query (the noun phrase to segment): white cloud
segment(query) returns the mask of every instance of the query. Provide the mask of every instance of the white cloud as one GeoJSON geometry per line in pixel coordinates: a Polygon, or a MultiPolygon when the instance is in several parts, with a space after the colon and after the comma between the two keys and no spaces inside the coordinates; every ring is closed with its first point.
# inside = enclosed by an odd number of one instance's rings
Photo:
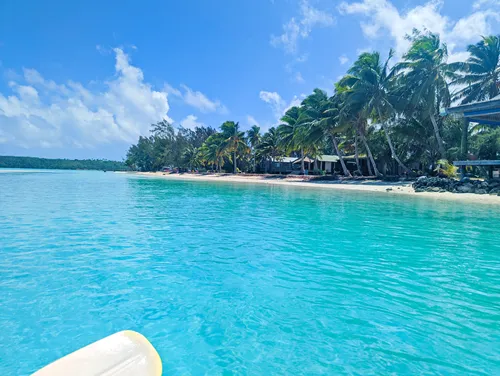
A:
{"type": "Polygon", "coordinates": [[[278,118],[278,119],[282,116],[286,103],[277,92],[260,91],[259,96],[259,98],[265,102],[271,107],[276,118],[278,118]]]}
{"type": "Polygon", "coordinates": [[[252,116],[251,115],[247,115],[247,125],[251,127],[251,126],[255,125],[260,126],[259,122],[252,116]]]}
{"type": "Polygon", "coordinates": [[[304,39],[308,38],[313,28],[318,26],[321,27],[325,27],[333,25],[335,21],[334,17],[332,15],[325,11],[320,10],[311,6],[307,0],[302,0],[300,4],[300,14],[299,19],[292,17],[288,22],[283,25],[283,32],[280,36],[271,35],[271,44],[275,47],[282,46],[287,53],[296,53],[298,48],[298,43],[299,39],[304,39]]]}
{"type": "Polygon", "coordinates": [[[259,94],[260,99],[267,103],[271,108],[277,123],[279,120],[291,107],[296,106],[300,106],[301,102],[305,98],[305,94],[301,94],[300,96],[294,96],[290,102],[287,102],[276,92],[261,91],[259,94]]]}
{"type": "Polygon", "coordinates": [[[206,95],[199,91],[192,90],[191,88],[183,84],[179,85],[184,92],[174,87],[167,83],[164,83],[164,91],[169,94],[182,99],[182,101],[188,105],[197,109],[201,112],[205,113],[216,112],[223,114],[229,113],[227,109],[219,100],[213,100],[209,99],[206,95]]]}
{"type": "Polygon", "coordinates": [[[304,83],[305,81],[303,77],[302,76],[301,72],[296,72],[293,78],[294,81],[298,83],[304,83]]]}
{"type": "Polygon", "coordinates": [[[480,37],[489,35],[493,33],[493,26],[492,22],[500,22],[500,12],[487,10],[485,11],[479,11],[472,14],[467,17],[458,20],[449,34],[448,37],[450,41],[457,44],[466,43],[474,43],[478,41],[480,37]]]}
{"type": "Polygon", "coordinates": [[[340,56],[339,59],[340,64],[343,65],[347,64],[349,62],[349,58],[344,54],[340,56]]]}
{"type": "Polygon", "coordinates": [[[490,7],[499,7],[500,9],[500,1],[496,0],[476,0],[473,4],[473,9],[476,10],[487,6],[490,7]]]}
{"type": "MultiPolygon", "coordinates": [[[[456,49],[464,49],[467,43],[479,40],[479,36],[490,34],[493,30],[493,25],[497,24],[500,19],[500,12],[491,10],[477,11],[464,18],[454,21],[441,13],[443,0],[431,0],[423,5],[420,5],[401,13],[389,0],[365,0],[357,2],[342,2],[339,6],[340,13],[346,15],[361,15],[364,19],[359,23],[365,36],[370,39],[387,38],[387,33],[394,40],[396,52],[400,57],[407,49],[410,42],[404,37],[411,33],[414,28],[422,30],[426,29],[439,34],[444,42],[447,42],[451,54],[456,49]]],[[[483,5],[486,1],[480,1],[483,5]]]]}
{"type": "Polygon", "coordinates": [[[205,95],[199,91],[194,91],[186,85],[181,85],[181,88],[185,90],[183,97],[185,103],[203,112],[214,112],[227,113],[226,107],[221,104],[219,100],[211,100],[205,95]]]}
{"type": "Polygon", "coordinates": [[[116,77],[110,81],[101,83],[104,89],[100,91],[92,90],[80,83],[71,81],[61,84],[46,79],[34,69],[24,69],[24,76],[10,83],[11,95],[0,93],[0,123],[2,127],[1,141],[25,148],[40,147],[81,147],[90,148],[100,144],[117,141],[128,142],[135,142],[138,136],[147,134],[151,123],[164,119],[171,121],[168,116],[169,106],[166,92],[154,90],[144,79],[142,70],[130,64],[128,55],[118,48],[114,48],[116,77]]]}
{"type": "Polygon", "coordinates": [[[172,95],[178,97],[182,97],[182,95],[181,91],[175,88],[167,83],[165,83],[164,86],[163,91],[170,95],[172,95]]]}
{"type": "Polygon", "coordinates": [[[180,125],[184,128],[194,130],[195,127],[201,127],[205,125],[204,123],[196,121],[199,119],[196,116],[191,114],[192,115],[188,115],[187,117],[180,121],[180,125]]]}

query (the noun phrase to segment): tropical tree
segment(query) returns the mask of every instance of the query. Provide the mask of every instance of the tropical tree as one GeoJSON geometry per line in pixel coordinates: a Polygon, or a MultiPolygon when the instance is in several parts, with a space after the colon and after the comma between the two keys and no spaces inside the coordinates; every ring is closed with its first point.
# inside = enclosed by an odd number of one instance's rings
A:
{"type": "Polygon", "coordinates": [[[345,104],[350,108],[358,108],[365,112],[367,115],[380,123],[385,134],[391,153],[392,157],[405,172],[410,170],[405,166],[396,153],[387,122],[389,118],[393,118],[395,113],[392,101],[394,99],[391,91],[393,87],[392,73],[389,68],[390,61],[393,56],[393,51],[391,50],[388,57],[384,63],[382,63],[379,52],[366,53],[362,53],[352,67],[348,71],[349,75],[342,80],[344,85],[348,86],[349,90],[346,94],[345,104]]]}
{"type": "Polygon", "coordinates": [[[226,139],[226,144],[229,152],[232,152],[233,156],[233,173],[236,174],[237,172],[237,156],[238,152],[245,151],[248,149],[245,138],[245,133],[239,130],[239,124],[232,121],[226,121],[221,125],[221,129],[222,133],[226,139]]]}
{"type": "Polygon", "coordinates": [[[299,107],[295,106],[287,110],[284,116],[280,119],[282,123],[278,127],[278,132],[283,150],[288,153],[299,152],[301,161],[301,174],[305,174],[305,156],[308,154],[312,155],[317,153],[317,145],[313,143],[309,134],[309,129],[308,125],[312,119],[306,112],[303,106],[299,107]]]}
{"type": "MultiPolygon", "coordinates": [[[[343,124],[349,124],[355,135],[355,150],[356,156],[358,151],[357,142],[357,138],[358,136],[361,140],[368,157],[367,167],[370,175],[374,174],[377,177],[382,175],[378,169],[370,147],[367,140],[366,136],[368,128],[368,123],[365,102],[363,101],[348,101],[347,97],[352,94],[348,85],[347,82],[353,81],[350,75],[342,78],[339,82],[335,84],[335,95],[339,104],[340,109],[339,116],[339,122],[343,124]]],[[[360,157],[356,157],[357,160],[360,157]]]]}
{"type": "Polygon", "coordinates": [[[220,173],[221,169],[224,164],[224,159],[228,154],[227,141],[225,136],[221,133],[216,133],[207,138],[201,149],[201,156],[205,162],[210,164],[215,165],[217,171],[220,173]]]}
{"type": "Polygon", "coordinates": [[[260,132],[260,127],[256,125],[253,125],[247,132],[247,139],[250,145],[251,150],[252,154],[253,169],[254,173],[256,169],[256,149],[258,146],[261,140],[262,136],[260,132]]]}
{"type": "Polygon", "coordinates": [[[275,161],[277,157],[281,156],[283,152],[282,143],[280,139],[280,135],[275,127],[271,127],[268,132],[263,135],[256,149],[256,159],[259,159],[263,161],[270,161],[269,166],[271,165],[272,161],[275,161]]]}
{"type": "Polygon", "coordinates": [[[339,148],[337,138],[338,134],[346,129],[339,126],[339,104],[336,97],[329,99],[326,93],[319,89],[314,89],[313,93],[303,100],[302,105],[304,108],[304,112],[309,120],[306,124],[310,127],[308,134],[308,144],[318,144],[324,140],[331,139],[335,151],[340,161],[344,176],[348,177],[352,176],[345,163],[342,152],[339,148]]]}
{"type": "Polygon", "coordinates": [[[462,104],[490,99],[494,98],[500,94],[500,36],[489,36],[487,37],[482,37],[482,40],[476,44],[469,45],[467,49],[470,54],[469,58],[464,62],[459,62],[450,64],[451,68],[460,71],[461,75],[451,83],[455,85],[465,86],[454,95],[455,99],[460,100],[462,104]]]}
{"type": "Polygon", "coordinates": [[[193,168],[199,167],[201,163],[201,156],[200,151],[198,148],[191,146],[193,145],[188,145],[184,151],[182,155],[182,159],[184,163],[188,166],[190,170],[193,168]]]}
{"type": "Polygon", "coordinates": [[[257,147],[261,139],[260,127],[256,125],[253,125],[247,132],[247,138],[250,145],[253,148],[257,147]]]}
{"type": "Polygon", "coordinates": [[[413,36],[409,38],[412,43],[409,49],[403,56],[403,61],[396,65],[395,71],[400,73],[400,83],[404,88],[405,96],[408,100],[408,109],[412,112],[417,112],[419,116],[428,116],[431,122],[441,158],[446,158],[446,153],[444,144],[436,118],[439,114],[441,108],[446,108],[451,104],[451,98],[448,82],[456,79],[455,67],[447,63],[448,53],[446,44],[441,43],[439,35],[429,32],[423,34],[415,30],[413,36]]]}

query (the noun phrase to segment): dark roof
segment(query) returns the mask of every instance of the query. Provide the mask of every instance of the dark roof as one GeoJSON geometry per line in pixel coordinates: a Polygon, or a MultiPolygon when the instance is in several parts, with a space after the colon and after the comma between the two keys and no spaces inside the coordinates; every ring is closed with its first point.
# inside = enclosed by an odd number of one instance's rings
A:
{"type": "Polygon", "coordinates": [[[468,104],[452,107],[447,109],[446,114],[463,114],[469,121],[478,123],[483,124],[496,125],[500,125],[500,95],[490,100],[468,104]]]}

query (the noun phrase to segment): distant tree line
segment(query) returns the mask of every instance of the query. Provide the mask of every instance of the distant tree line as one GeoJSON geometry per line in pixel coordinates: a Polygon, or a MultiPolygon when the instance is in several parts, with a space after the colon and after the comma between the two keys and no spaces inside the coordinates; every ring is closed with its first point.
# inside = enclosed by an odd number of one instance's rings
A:
{"type": "Polygon", "coordinates": [[[100,159],[73,160],[69,159],[52,159],[32,157],[0,156],[0,168],[21,168],[44,169],[82,170],[95,170],[118,171],[124,171],[129,169],[123,162],[100,159]]]}
{"type": "MultiPolygon", "coordinates": [[[[285,156],[314,158],[322,154],[336,154],[339,158],[338,173],[348,176],[352,175],[343,159],[343,155],[355,155],[356,174],[362,174],[359,163],[360,155],[367,159],[368,174],[377,176],[391,174],[434,173],[439,166],[457,159],[466,159],[471,156],[483,159],[500,159],[500,127],[491,127],[472,123],[466,129],[463,119],[443,115],[443,111],[454,103],[465,104],[494,98],[500,96],[500,36],[483,37],[478,43],[468,46],[469,58],[465,61],[449,63],[447,48],[436,33],[415,31],[408,38],[411,43],[409,49],[396,64],[391,64],[393,52],[389,52],[387,60],[383,60],[378,52],[362,53],[335,86],[333,95],[329,96],[322,90],[316,89],[297,106],[289,108],[279,123],[261,135],[259,126],[254,126],[245,133],[241,131],[238,122],[225,121],[218,130],[208,127],[198,127],[193,130],[175,129],[165,121],[153,125],[151,136],[140,138],[138,143],[129,149],[126,162],[131,168],[144,171],[158,170],[165,166],[208,169],[235,172],[240,171],[255,172],[262,166],[270,165],[269,161],[285,156]]],[[[300,168],[304,173],[304,162],[300,168]]]]}

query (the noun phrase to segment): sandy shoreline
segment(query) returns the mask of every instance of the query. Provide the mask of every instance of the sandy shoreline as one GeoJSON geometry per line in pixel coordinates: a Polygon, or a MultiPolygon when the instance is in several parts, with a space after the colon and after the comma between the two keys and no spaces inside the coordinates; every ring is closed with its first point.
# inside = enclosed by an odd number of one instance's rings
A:
{"type": "Polygon", "coordinates": [[[158,172],[154,173],[130,172],[126,174],[133,174],[147,177],[189,181],[199,181],[222,182],[289,186],[298,187],[327,189],[382,193],[397,195],[404,195],[416,197],[421,197],[440,201],[444,200],[495,205],[500,205],[500,196],[494,195],[482,195],[470,193],[465,193],[459,194],[447,192],[440,193],[434,192],[430,192],[416,193],[409,182],[358,181],[322,181],[316,182],[304,181],[299,178],[295,179],[291,178],[281,179],[277,177],[246,175],[212,174],[208,175],[186,174],[171,174],[158,172]]]}

